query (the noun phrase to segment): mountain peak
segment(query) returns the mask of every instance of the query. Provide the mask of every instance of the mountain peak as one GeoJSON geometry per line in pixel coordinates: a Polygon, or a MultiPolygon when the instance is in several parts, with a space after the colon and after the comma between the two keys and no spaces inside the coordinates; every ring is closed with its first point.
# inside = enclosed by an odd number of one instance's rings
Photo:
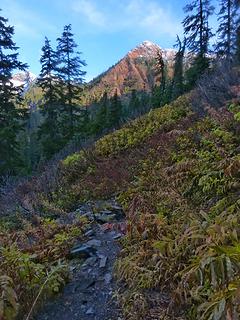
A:
{"type": "Polygon", "coordinates": [[[130,51],[129,50],[128,56],[131,58],[144,57],[148,58],[152,57],[152,58],[156,56],[157,52],[162,49],[158,46],[158,45],[148,40],[145,40],[140,44],[130,51]]]}
{"type": "Polygon", "coordinates": [[[140,45],[140,46],[149,47],[155,47],[160,48],[159,45],[151,41],[147,40],[143,41],[140,45]]]}
{"type": "Polygon", "coordinates": [[[146,41],[143,41],[141,45],[151,47],[155,46],[153,47],[160,47],[158,45],[148,40],[144,40],[146,41]]]}
{"type": "Polygon", "coordinates": [[[11,80],[12,84],[16,87],[29,85],[30,83],[34,82],[37,77],[36,75],[30,72],[26,71],[21,71],[19,72],[14,74],[11,80]]]}

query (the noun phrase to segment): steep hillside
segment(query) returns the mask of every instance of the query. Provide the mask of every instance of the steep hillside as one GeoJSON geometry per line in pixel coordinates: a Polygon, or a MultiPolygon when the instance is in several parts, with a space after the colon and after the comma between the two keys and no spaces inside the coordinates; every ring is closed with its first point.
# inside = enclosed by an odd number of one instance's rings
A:
{"type": "Polygon", "coordinates": [[[105,90],[110,97],[117,91],[120,96],[126,94],[133,90],[150,92],[152,89],[156,81],[155,66],[155,59],[158,52],[161,51],[164,59],[169,68],[169,73],[171,71],[175,54],[175,50],[171,49],[162,49],[157,45],[149,41],[144,41],[144,42],[126,54],[118,63],[89,83],[85,91],[86,103],[89,104],[93,101],[99,99],[105,90]]]}
{"type": "Polygon", "coordinates": [[[93,150],[73,155],[64,160],[62,164],[62,188],[56,199],[56,204],[68,208],[73,204],[95,198],[106,198],[115,195],[125,209],[128,221],[127,234],[122,243],[124,248],[116,266],[116,272],[122,284],[122,289],[119,294],[119,299],[124,307],[126,319],[215,319],[234,319],[239,310],[240,267],[239,252],[239,200],[239,125],[240,101],[229,102],[219,112],[210,108],[208,116],[200,117],[190,111],[190,101],[187,97],[179,99],[171,105],[151,112],[120,130],[99,140],[93,150]]]}
{"type": "MultiPolygon", "coordinates": [[[[40,287],[44,285],[43,298],[60,289],[66,280],[68,260],[72,245],[78,240],[80,244],[86,240],[85,233],[94,221],[99,221],[99,211],[94,204],[89,214],[89,204],[108,203],[101,212],[108,215],[114,208],[109,206],[109,199],[116,201],[122,205],[126,214],[127,225],[122,227],[126,234],[121,242],[123,250],[115,266],[115,274],[119,281],[118,300],[121,304],[126,320],[181,319],[201,320],[218,319],[237,319],[239,313],[240,267],[239,241],[240,235],[239,207],[240,199],[239,189],[240,147],[239,132],[240,128],[239,71],[234,69],[221,83],[222,90],[215,94],[215,100],[221,99],[221,105],[213,109],[206,98],[209,87],[208,82],[190,95],[180,97],[170,105],[155,109],[143,116],[126,124],[123,128],[103,137],[90,147],[69,156],[59,163],[50,165],[41,175],[19,183],[11,193],[11,202],[15,201],[16,213],[0,220],[1,252],[0,267],[4,274],[0,279],[0,291],[9,295],[5,298],[2,312],[9,315],[6,319],[13,319],[16,314],[26,313],[34,301],[40,287]],[[193,111],[202,102],[205,109],[203,115],[193,111]],[[221,97],[224,87],[227,92],[226,101],[221,97]],[[58,264],[59,258],[64,259],[64,263],[58,264]],[[235,80],[228,85],[226,79],[235,80]],[[82,216],[82,208],[87,211],[82,216]]],[[[111,214],[100,221],[104,228],[112,228],[111,214]]]]}

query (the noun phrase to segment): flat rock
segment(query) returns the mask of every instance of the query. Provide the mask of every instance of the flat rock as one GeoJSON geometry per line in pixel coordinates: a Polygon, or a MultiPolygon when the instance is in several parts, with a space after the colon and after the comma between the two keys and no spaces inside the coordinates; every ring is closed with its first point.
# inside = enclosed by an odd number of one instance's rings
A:
{"type": "Polygon", "coordinates": [[[91,204],[85,203],[81,205],[74,211],[76,212],[82,214],[80,213],[85,213],[91,211],[92,211],[92,209],[91,204]]]}
{"type": "Polygon", "coordinates": [[[101,256],[99,266],[99,268],[104,268],[106,266],[107,260],[107,256],[101,256]]]}
{"type": "Polygon", "coordinates": [[[89,221],[94,221],[94,214],[92,212],[89,212],[82,214],[82,217],[86,217],[89,221]]]}
{"type": "Polygon", "coordinates": [[[91,257],[87,258],[82,266],[83,267],[85,267],[94,266],[97,260],[97,257],[93,256],[95,257],[91,257]]]}
{"type": "Polygon", "coordinates": [[[87,231],[83,234],[87,237],[90,237],[94,235],[95,234],[94,230],[91,229],[87,231]]]}
{"type": "Polygon", "coordinates": [[[91,307],[86,311],[86,315],[93,315],[94,313],[94,311],[92,307],[91,307]]]}
{"type": "Polygon", "coordinates": [[[100,214],[106,215],[110,215],[114,213],[113,212],[109,210],[103,210],[99,212],[101,213],[100,214]]]}
{"type": "Polygon", "coordinates": [[[95,280],[90,278],[82,278],[81,280],[76,283],[73,289],[73,293],[78,291],[82,291],[83,292],[94,285],[95,284],[95,280]]]}
{"type": "Polygon", "coordinates": [[[122,234],[120,233],[116,233],[118,234],[113,235],[113,239],[116,240],[121,238],[122,236],[122,234]]]}
{"type": "Polygon", "coordinates": [[[110,207],[114,210],[118,211],[122,211],[123,210],[121,206],[117,205],[113,205],[110,207]]]}
{"type": "Polygon", "coordinates": [[[116,215],[114,214],[109,215],[107,214],[95,214],[95,218],[98,223],[102,223],[102,224],[113,221],[116,219],[116,215]]]}
{"type": "Polygon", "coordinates": [[[100,240],[94,239],[89,240],[88,243],[87,241],[85,245],[87,246],[94,247],[100,247],[102,243],[100,240]]]}
{"type": "Polygon", "coordinates": [[[96,253],[96,249],[94,247],[85,245],[78,245],[80,246],[75,246],[71,251],[69,257],[70,259],[79,258],[87,258],[92,256],[96,253]]]}

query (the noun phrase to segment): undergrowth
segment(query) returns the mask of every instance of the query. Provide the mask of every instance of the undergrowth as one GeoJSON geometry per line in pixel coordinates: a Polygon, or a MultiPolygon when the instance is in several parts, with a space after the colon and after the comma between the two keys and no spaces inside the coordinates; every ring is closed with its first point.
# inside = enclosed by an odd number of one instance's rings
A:
{"type": "MultiPolygon", "coordinates": [[[[116,273],[121,285],[118,300],[122,303],[126,319],[131,320],[165,319],[234,320],[239,318],[240,312],[240,195],[239,191],[240,185],[240,104],[236,101],[217,111],[208,107],[208,114],[200,118],[189,109],[190,101],[188,97],[181,97],[172,104],[153,111],[96,142],[93,147],[70,156],[60,163],[58,174],[58,187],[50,193],[40,195],[41,210],[48,212],[50,208],[54,211],[70,210],[80,202],[90,199],[116,197],[123,206],[127,216],[127,234],[122,242],[123,250],[116,264],[116,273]]],[[[0,259],[0,266],[4,271],[0,281],[2,296],[0,310],[5,310],[5,317],[17,312],[20,303],[28,294],[32,297],[29,301],[33,304],[40,291],[43,295],[58,289],[65,280],[58,261],[65,256],[72,239],[77,236],[80,229],[75,226],[55,225],[55,221],[42,219],[33,232],[31,226],[22,224],[22,230],[15,233],[2,232],[3,241],[0,259]],[[48,276],[55,275],[53,280],[46,281],[48,276]],[[12,263],[16,263],[16,268],[9,268],[12,263]],[[59,270],[55,274],[54,267],[59,270]]]]}
{"type": "Polygon", "coordinates": [[[37,306],[47,298],[56,293],[61,289],[66,282],[68,277],[68,269],[66,261],[66,257],[73,242],[77,238],[81,237],[82,232],[85,222],[79,218],[72,224],[61,223],[49,218],[42,218],[36,217],[29,221],[22,219],[18,229],[13,231],[11,221],[4,219],[0,227],[0,268],[1,272],[0,277],[0,319],[7,320],[12,320],[16,318],[23,319],[27,314],[26,319],[30,319],[37,306]]]}
{"type": "Polygon", "coordinates": [[[181,97],[171,105],[167,105],[163,108],[150,111],[149,113],[133,121],[126,125],[121,129],[98,140],[92,149],[84,150],[67,157],[61,164],[60,176],[61,186],[52,196],[52,200],[59,209],[71,209],[73,203],[81,202],[93,198],[105,198],[117,194],[128,185],[136,171],[138,164],[138,157],[142,158],[142,155],[136,155],[138,146],[140,148],[148,138],[158,134],[160,132],[167,132],[176,126],[179,121],[190,114],[189,108],[189,99],[186,97],[181,97]]]}
{"type": "MultiPolygon", "coordinates": [[[[122,192],[119,196],[119,200],[125,207],[129,221],[128,235],[124,242],[124,249],[121,257],[118,261],[116,268],[118,276],[127,285],[127,289],[121,296],[128,319],[148,319],[150,305],[147,292],[148,288],[155,289],[161,293],[169,292],[165,316],[171,319],[182,315],[186,319],[238,319],[240,312],[239,294],[240,290],[240,198],[239,189],[240,185],[239,120],[236,116],[240,109],[240,105],[234,105],[227,110],[222,109],[221,120],[208,117],[199,120],[184,131],[166,149],[160,158],[158,150],[153,151],[150,157],[142,161],[142,171],[134,180],[130,188],[122,192]],[[136,308],[136,300],[123,298],[128,297],[130,292],[132,296],[142,296],[145,306],[140,315],[136,308]]],[[[161,310],[159,320],[164,315],[161,310]]]]}
{"type": "Polygon", "coordinates": [[[160,319],[219,319],[238,319],[239,314],[240,270],[240,222],[239,217],[240,203],[239,186],[240,171],[239,134],[240,128],[239,117],[240,107],[238,102],[216,111],[209,109],[208,115],[200,118],[192,116],[187,107],[189,100],[184,96],[172,105],[153,111],[112,134],[100,139],[92,150],[84,153],[76,154],[64,161],[62,165],[62,182],[71,186],[66,194],[73,194],[77,199],[117,195],[119,202],[124,206],[128,221],[127,235],[123,242],[123,252],[116,265],[116,274],[123,285],[118,298],[123,304],[126,318],[130,320],[159,318],[160,319]]]}

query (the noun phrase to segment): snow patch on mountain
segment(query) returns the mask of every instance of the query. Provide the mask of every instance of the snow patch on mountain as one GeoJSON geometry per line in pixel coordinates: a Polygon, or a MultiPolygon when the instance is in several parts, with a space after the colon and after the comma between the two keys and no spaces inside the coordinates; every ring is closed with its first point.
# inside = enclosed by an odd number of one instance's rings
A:
{"type": "Polygon", "coordinates": [[[22,86],[27,87],[35,81],[37,77],[36,75],[30,72],[26,71],[27,72],[21,71],[23,72],[19,72],[15,74],[14,74],[11,80],[11,82],[15,88],[16,87],[22,86]]]}
{"type": "Polygon", "coordinates": [[[150,58],[150,59],[154,57],[160,52],[162,53],[163,59],[168,60],[173,60],[175,56],[176,52],[176,50],[172,49],[164,49],[162,48],[158,45],[148,40],[145,40],[139,45],[133,49],[129,51],[127,55],[131,58],[135,58],[140,57],[150,58]]]}

